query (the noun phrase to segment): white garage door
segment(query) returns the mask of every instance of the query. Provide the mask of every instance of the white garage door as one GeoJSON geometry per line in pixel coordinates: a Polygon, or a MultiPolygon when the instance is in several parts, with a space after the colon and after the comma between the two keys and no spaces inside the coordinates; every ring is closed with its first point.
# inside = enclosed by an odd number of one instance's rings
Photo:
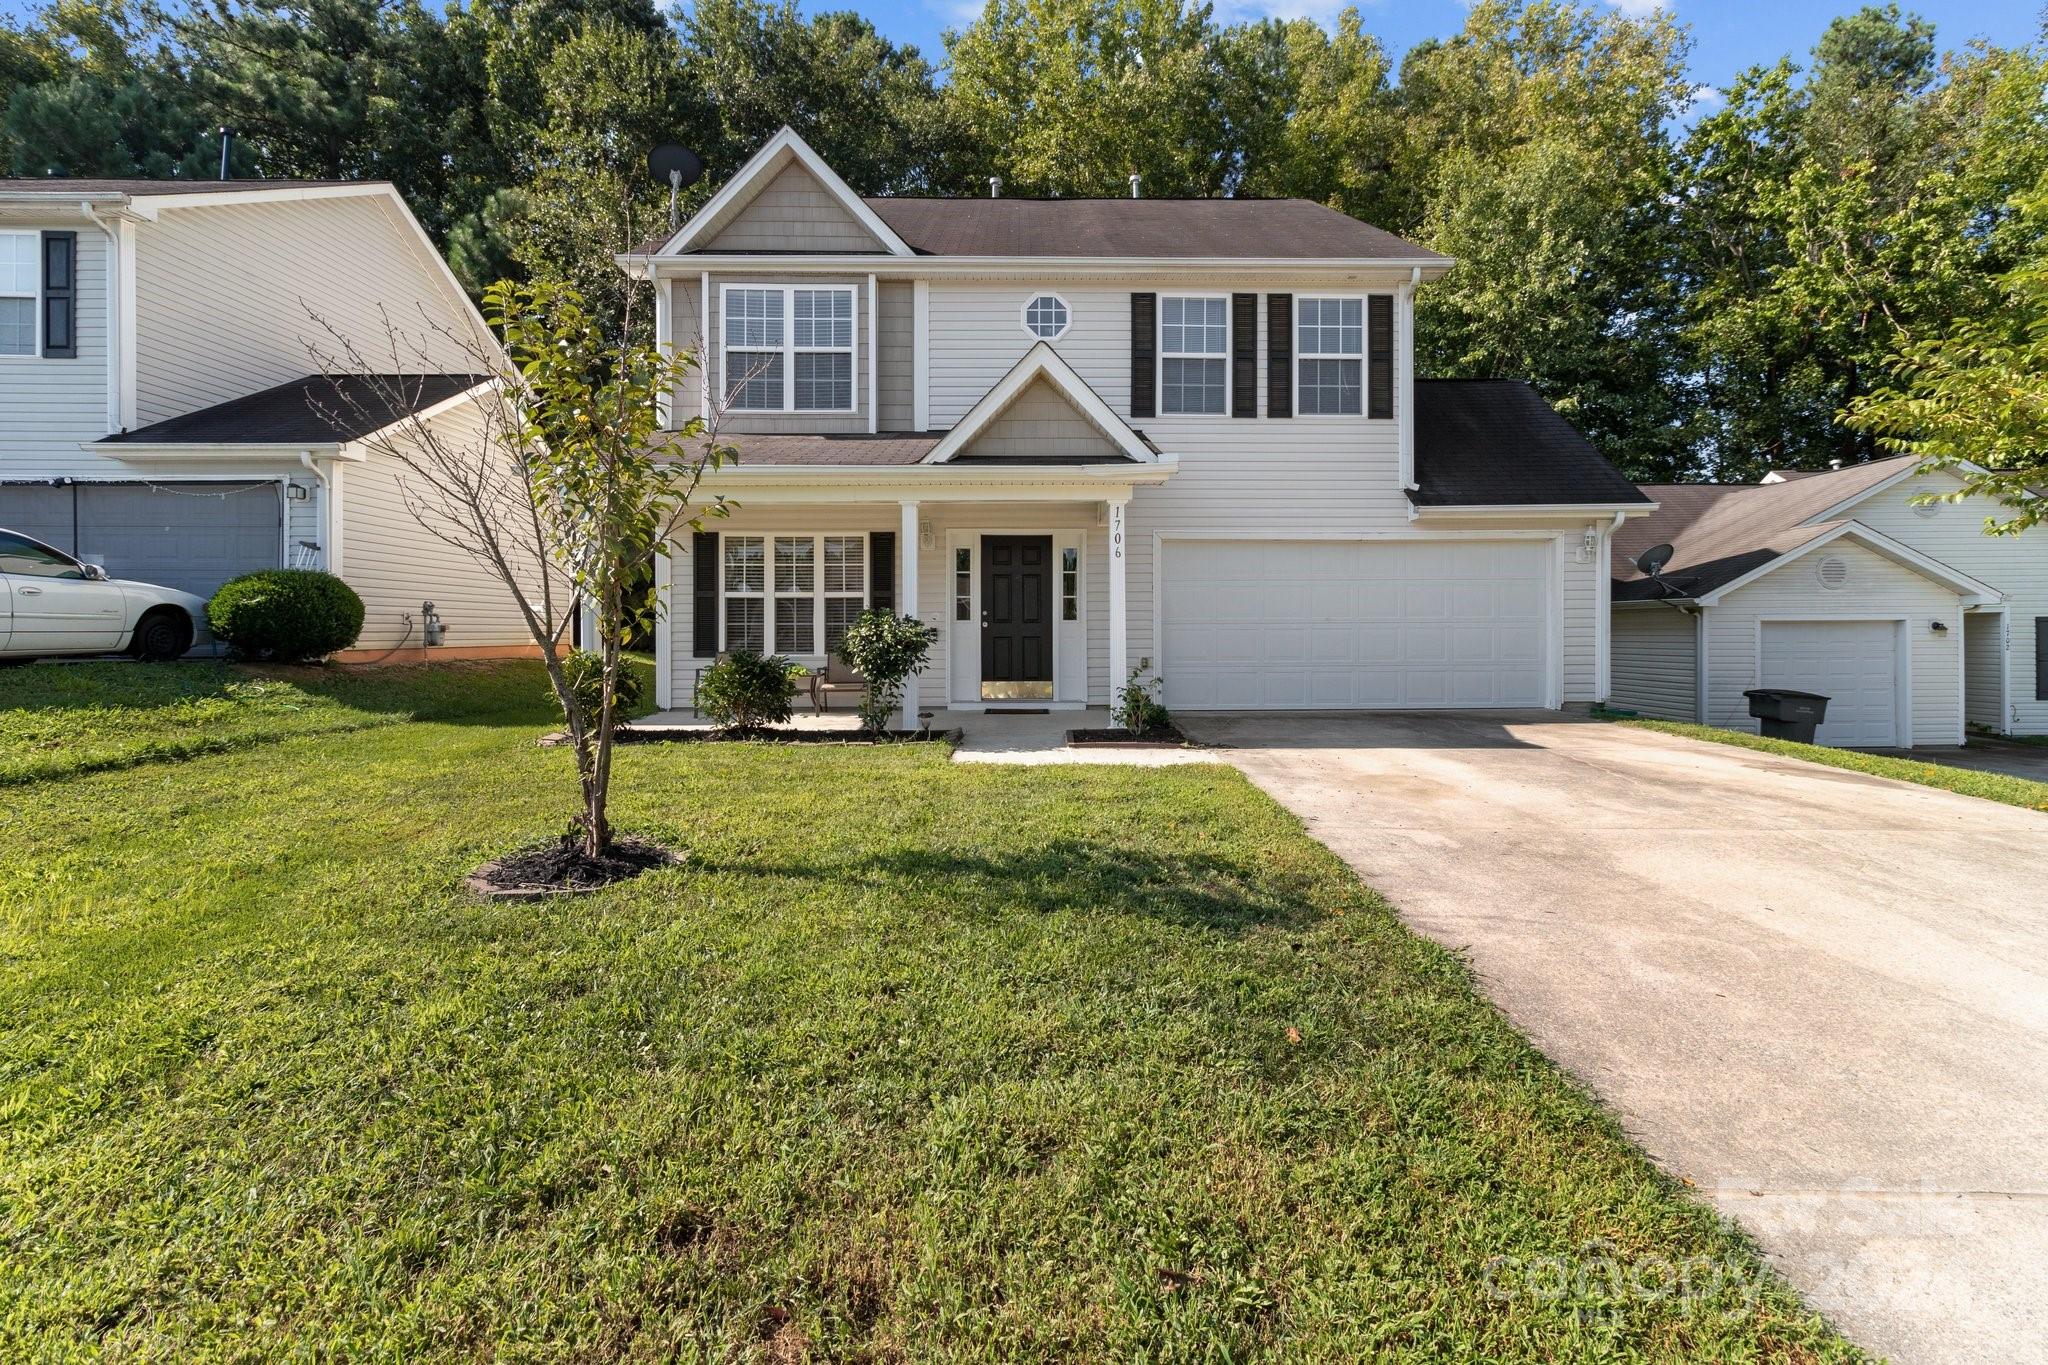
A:
{"type": "Polygon", "coordinates": [[[1281,541],[1169,541],[1164,544],[1161,666],[1168,706],[1183,709],[1318,709],[1542,706],[1546,703],[1547,559],[1554,547],[1542,541],[1287,542],[1281,541]]]}
{"type": "Polygon", "coordinates": [[[1842,747],[1889,747],[1898,745],[1898,626],[1892,621],[1810,621],[1763,623],[1762,686],[1797,689],[1829,696],[1826,719],[1815,735],[1819,744],[1842,747]]]}

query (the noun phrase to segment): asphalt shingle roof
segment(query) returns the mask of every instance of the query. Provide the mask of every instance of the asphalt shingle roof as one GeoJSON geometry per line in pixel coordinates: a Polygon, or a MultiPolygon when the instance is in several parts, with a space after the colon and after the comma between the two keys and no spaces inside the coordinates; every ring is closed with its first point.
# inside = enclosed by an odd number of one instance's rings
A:
{"type": "Polygon", "coordinates": [[[301,188],[322,188],[346,185],[385,183],[378,181],[272,179],[170,179],[41,177],[37,178],[0,178],[0,196],[49,194],[53,198],[117,194],[137,196],[191,194],[301,188]]]}
{"type": "Polygon", "coordinates": [[[920,255],[994,257],[1197,258],[1226,257],[1388,259],[1419,264],[1448,264],[1447,258],[1320,204],[1301,199],[1077,199],[877,197],[863,202],[920,255]]]}
{"type": "Polygon", "coordinates": [[[1616,505],[1647,503],[1646,497],[1523,380],[1418,380],[1415,385],[1416,490],[1409,497],[1418,507],[1567,505],[1571,504],[1616,505]]]}
{"type": "Polygon", "coordinates": [[[237,445],[322,445],[349,441],[371,433],[477,386],[483,380],[469,375],[309,377],[102,439],[98,445],[148,444],[237,445]]]}

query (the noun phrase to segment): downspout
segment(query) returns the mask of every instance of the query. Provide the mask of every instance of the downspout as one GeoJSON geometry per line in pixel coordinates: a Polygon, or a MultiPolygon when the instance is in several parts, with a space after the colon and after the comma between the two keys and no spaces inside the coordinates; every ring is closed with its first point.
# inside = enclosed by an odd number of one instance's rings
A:
{"type": "Polygon", "coordinates": [[[1406,492],[1420,488],[1416,477],[1414,405],[1415,383],[1414,307],[1415,293],[1421,282],[1421,267],[1411,267],[1410,281],[1400,290],[1400,305],[1397,380],[1401,400],[1397,411],[1398,473],[1400,487],[1406,492]]]}
{"type": "MultiPolygon", "coordinates": [[[[318,500],[315,511],[316,524],[319,528],[321,561],[324,568],[328,563],[328,546],[332,535],[328,527],[329,503],[329,482],[326,476],[319,468],[310,449],[300,452],[300,462],[314,478],[318,500]]],[[[289,548],[289,529],[287,525],[287,548],[289,548]]],[[[287,521],[289,515],[287,502],[287,521]]]]}
{"type": "MultiPolygon", "coordinates": [[[[80,207],[84,216],[105,235],[107,242],[107,263],[105,275],[105,316],[107,367],[107,417],[106,434],[111,435],[121,430],[120,415],[122,411],[119,392],[120,362],[120,330],[116,313],[120,289],[119,262],[121,253],[118,235],[113,226],[101,218],[89,202],[81,201],[80,207]]],[[[75,288],[77,265],[73,262],[75,288]]]]}

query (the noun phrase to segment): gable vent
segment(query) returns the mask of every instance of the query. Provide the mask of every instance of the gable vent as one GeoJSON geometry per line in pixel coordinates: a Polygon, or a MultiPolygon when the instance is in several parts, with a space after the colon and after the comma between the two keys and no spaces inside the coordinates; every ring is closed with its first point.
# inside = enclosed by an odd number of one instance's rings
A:
{"type": "MultiPolygon", "coordinates": [[[[1932,518],[1938,515],[1941,509],[1941,504],[1936,502],[1909,502],[1915,514],[1923,518],[1932,518]]],[[[1935,493],[1935,489],[1923,486],[1910,489],[1909,499],[1922,495],[1935,493]]]]}
{"type": "Polygon", "coordinates": [[[1840,590],[1848,583],[1850,576],[1850,568],[1847,562],[1839,557],[1830,556],[1821,560],[1817,568],[1817,576],[1822,588],[1832,591],[1840,590]]]}

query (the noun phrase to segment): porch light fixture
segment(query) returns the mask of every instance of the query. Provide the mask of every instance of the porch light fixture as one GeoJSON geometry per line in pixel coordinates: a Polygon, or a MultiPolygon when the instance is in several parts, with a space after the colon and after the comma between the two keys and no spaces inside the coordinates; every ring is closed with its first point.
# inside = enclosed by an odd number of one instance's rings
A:
{"type": "Polygon", "coordinates": [[[1931,628],[1933,633],[1938,636],[1947,634],[1949,628],[1946,622],[1938,619],[1931,621],[1931,628]]]}

